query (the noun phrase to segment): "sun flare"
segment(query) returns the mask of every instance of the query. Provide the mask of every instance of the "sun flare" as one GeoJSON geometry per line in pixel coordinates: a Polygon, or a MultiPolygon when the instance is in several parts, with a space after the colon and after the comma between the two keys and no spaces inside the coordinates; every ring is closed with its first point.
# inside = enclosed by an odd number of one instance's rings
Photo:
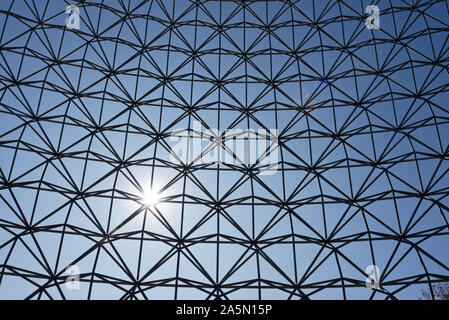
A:
{"type": "Polygon", "coordinates": [[[158,191],[154,189],[150,188],[146,190],[145,189],[142,195],[141,203],[147,207],[153,207],[160,202],[160,195],[158,191]]]}

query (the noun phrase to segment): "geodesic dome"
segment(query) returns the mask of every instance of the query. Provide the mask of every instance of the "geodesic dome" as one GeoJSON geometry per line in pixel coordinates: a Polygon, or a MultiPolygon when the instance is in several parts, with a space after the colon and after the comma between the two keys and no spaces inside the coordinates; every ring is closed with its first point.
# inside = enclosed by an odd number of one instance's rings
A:
{"type": "Polygon", "coordinates": [[[447,1],[298,1],[217,1],[197,0],[101,1],[2,1],[0,7],[0,298],[59,299],[371,299],[418,298],[432,283],[449,280],[448,229],[448,111],[449,5],[447,1]],[[175,162],[173,132],[183,132],[186,144],[200,141],[208,153],[226,149],[219,141],[229,129],[267,133],[276,162],[244,161],[230,150],[232,161],[205,162],[191,156],[175,162]],[[369,27],[369,4],[379,7],[379,28],[369,27]],[[379,272],[378,286],[368,289],[366,280],[379,272]],[[276,140],[271,139],[270,131],[276,130],[276,140]]]}

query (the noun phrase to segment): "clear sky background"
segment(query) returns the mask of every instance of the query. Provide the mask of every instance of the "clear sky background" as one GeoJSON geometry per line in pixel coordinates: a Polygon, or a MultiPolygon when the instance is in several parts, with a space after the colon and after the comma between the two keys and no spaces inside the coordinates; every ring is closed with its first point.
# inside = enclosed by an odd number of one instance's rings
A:
{"type": "Polygon", "coordinates": [[[0,9],[0,298],[89,298],[210,299],[215,297],[235,299],[298,299],[304,294],[313,299],[353,299],[418,298],[428,282],[449,277],[448,230],[448,43],[448,1],[291,1],[292,7],[278,0],[249,3],[247,9],[231,1],[206,1],[198,7],[191,1],[98,1],[80,6],[81,30],[64,29],[68,1],[21,1],[3,0],[0,9]],[[193,121],[201,119],[204,125],[224,132],[226,128],[279,130],[279,166],[275,175],[259,176],[259,165],[247,171],[244,164],[204,166],[194,162],[187,174],[170,161],[170,133],[178,129],[192,130],[193,121]],[[141,194],[150,188],[161,191],[158,206],[144,209],[115,233],[111,239],[77,260],[141,207],[141,194]],[[377,265],[381,272],[381,293],[364,288],[366,266],[377,265]],[[66,289],[64,270],[75,261],[81,272],[80,290],[66,289]],[[365,28],[365,8],[374,3],[381,9],[379,31],[365,28]],[[417,3],[417,10],[410,10],[410,3],[417,3]]]}

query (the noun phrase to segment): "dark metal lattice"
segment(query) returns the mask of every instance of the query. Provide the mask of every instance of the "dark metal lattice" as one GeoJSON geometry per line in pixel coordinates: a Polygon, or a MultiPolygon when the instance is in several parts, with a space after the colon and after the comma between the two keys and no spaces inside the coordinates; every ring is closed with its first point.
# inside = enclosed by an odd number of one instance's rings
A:
{"type": "Polygon", "coordinates": [[[0,298],[60,299],[65,298],[178,299],[297,298],[417,298],[431,283],[449,280],[448,220],[449,3],[443,0],[383,1],[195,1],[191,0],[107,1],[0,1],[0,298]],[[193,120],[208,128],[277,129],[279,161],[275,175],[261,175],[261,164],[231,164],[174,163],[170,158],[170,135],[179,128],[193,134],[193,120]],[[66,29],[66,6],[75,4],[80,8],[81,29],[66,29]],[[377,265],[380,271],[380,288],[373,290],[365,289],[366,266],[377,265]],[[367,29],[365,8],[372,3],[380,8],[380,29],[367,29]],[[162,194],[157,206],[142,206],[140,198],[148,183],[162,194]],[[69,265],[79,268],[80,289],[71,291],[65,284],[69,265]]]}

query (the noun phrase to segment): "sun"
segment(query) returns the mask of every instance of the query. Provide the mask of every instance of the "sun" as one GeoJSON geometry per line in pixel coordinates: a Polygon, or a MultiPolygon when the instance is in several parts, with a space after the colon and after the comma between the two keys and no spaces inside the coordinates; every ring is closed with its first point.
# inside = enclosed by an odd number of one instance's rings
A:
{"type": "Polygon", "coordinates": [[[153,207],[160,202],[160,193],[156,190],[152,188],[150,188],[145,190],[144,190],[142,195],[141,202],[141,203],[147,207],[153,207]]]}

